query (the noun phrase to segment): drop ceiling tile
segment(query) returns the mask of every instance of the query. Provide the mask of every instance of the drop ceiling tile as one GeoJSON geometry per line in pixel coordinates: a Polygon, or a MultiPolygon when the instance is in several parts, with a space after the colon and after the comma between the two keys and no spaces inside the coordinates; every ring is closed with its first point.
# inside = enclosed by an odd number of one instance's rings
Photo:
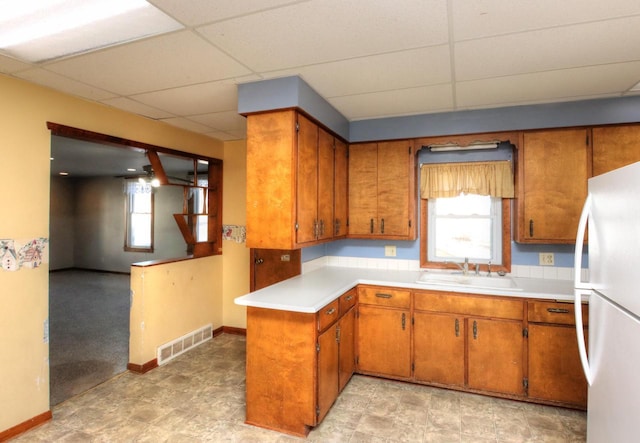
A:
{"type": "Polygon", "coordinates": [[[399,88],[405,88],[436,84],[447,83],[451,81],[449,45],[430,47],[357,58],[282,71],[276,71],[265,74],[265,78],[272,78],[290,75],[298,75],[306,81],[316,92],[325,97],[331,97],[381,91],[399,88]]]}
{"type": "Polygon", "coordinates": [[[44,69],[36,68],[23,71],[14,74],[16,77],[70,94],[92,100],[98,101],[114,97],[113,93],[89,85],[44,69]]]}
{"type": "Polygon", "coordinates": [[[212,128],[202,124],[198,123],[186,118],[180,117],[174,117],[160,120],[162,121],[173,126],[174,126],[194,132],[201,133],[207,133],[217,128],[212,128]]]}
{"type": "Polygon", "coordinates": [[[453,0],[452,5],[453,32],[456,41],[561,26],[570,24],[583,23],[640,14],[637,0],[618,0],[606,2],[599,0],[539,0],[535,1],[525,0],[482,0],[478,1],[458,0],[453,0]]]}
{"type": "Polygon", "coordinates": [[[219,112],[200,115],[189,116],[189,119],[215,129],[222,131],[231,131],[235,130],[244,131],[246,130],[246,118],[240,115],[235,111],[219,112]]]}
{"type": "Polygon", "coordinates": [[[347,2],[340,0],[324,0],[297,4],[233,19],[199,28],[199,32],[217,46],[257,72],[280,70],[292,67],[434,45],[445,44],[448,38],[446,14],[446,0],[404,0],[401,8],[397,3],[386,0],[355,0],[347,2]]]}
{"type": "Polygon", "coordinates": [[[462,42],[455,45],[455,57],[456,77],[458,81],[486,78],[592,65],[640,60],[640,53],[637,49],[640,45],[640,16],[634,17],[556,28],[462,42]]]}
{"type": "Polygon", "coordinates": [[[608,96],[619,96],[625,91],[629,89],[640,76],[640,62],[633,62],[544,72],[464,82],[457,83],[457,102],[458,108],[478,108],[490,106],[505,106],[515,104],[526,104],[594,98],[608,96]]]}
{"type": "Polygon", "coordinates": [[[233,17],[251,14],[263,10],[271,9],[297,2],[290,0],[245,0],[239,1],[217,0],[190,0],[186,7],[184,0],[150,0],[148,1],[186,25],[193,26],[219,21],[233,17]]]}
{"type": "Polygon", "coordinates": [[[174,117],[175,115],[159,109],[151,107],[131,99],[124,97],[116,97],[111,99],[103,100],[101,101],[105,104],[122,110],[154,119],[164,119],[174,117]]]}
{"type": "Polygon", "coordinates": [[[66,76],[123,95],[134,94],[246,75],[250,71],[190,31],[183,31],[135,42],[126,45],[115,47],[50,64],[47,68],[66,76]]]}
{"type": "Polygon", "coordinates": [[[147,93],[132,96],[132,98],[147,105],[179,115],[190,115],[201,114],[220,111],[237,109],[237,84],[233,81],[217,81],[147,93]]]}
{"type": "Polygon", "coordinates": [[[33,67],[33,65],[20,61],[10,57],[5,56],[0,53],[0,72],[9,74],[13,73],[33,67]]]}
{"type": "Polygon", "coordinates": [[[217,131],[205,133],[208,137],[214,138],[223,141],[229,141],[238,140],[246,138],[246,132],[237,133],[229,132],[217,131]]]}
{"type": "Polygon", "coordinates": [[[451,84],[438,85],[375,93],[338,97],[329,99],[330,103],[349,120],[354,120],[418,114],[452,110],[453,104],[451,84]]]}

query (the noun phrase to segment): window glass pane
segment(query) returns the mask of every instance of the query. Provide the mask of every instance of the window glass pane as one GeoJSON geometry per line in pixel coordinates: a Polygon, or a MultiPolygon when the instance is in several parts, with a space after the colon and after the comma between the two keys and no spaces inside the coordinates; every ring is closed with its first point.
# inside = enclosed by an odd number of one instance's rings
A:
{"type": "Polygon", "coordinates": [[[208,215],[197,215],[196,236],[196,241],[200,242],[201,241],[208,241],[208,215]]]}
{"type": "Polygon", "coordinates": [[[132,195],[132,212],[139,213],[151,213],[151,193],[137,193],[132,195]]]}
{"type": "Polygon", "coordinates": [[[453,218],[438,218],[436,221],[436,256],[445,258],[447,257],[451,258],[470,257],[489,260],[491,259],[491,222],[489,219],[453,218]]]}
{"type": "Polygon", "coordinates": [[[131,213],[130,246],[132,247],[151,247],[151,214],[147,214],[131,213]]]}
{"type": "Polygon", "coordinates": [[[469,194],[463,194],[457,197],[447,198],[436,198],[436,214],[439,215],[489,215],[491,206],[491,197],[469,194]]]}

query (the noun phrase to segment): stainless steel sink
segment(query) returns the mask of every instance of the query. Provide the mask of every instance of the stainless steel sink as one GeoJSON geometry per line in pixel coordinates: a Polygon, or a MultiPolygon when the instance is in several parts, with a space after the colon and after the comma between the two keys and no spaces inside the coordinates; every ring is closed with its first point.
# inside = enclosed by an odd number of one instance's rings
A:
{"type": "Polygon", "coordinates": [[[470,288],[489,289],[499,290],[518,291],[522,290],[512,278],[507,276],[484,276],[471,274],[466,276],[460,273],[450,273],[424,272],[416,282],[421,284],[432,285],[455,286],[470,288]]]}

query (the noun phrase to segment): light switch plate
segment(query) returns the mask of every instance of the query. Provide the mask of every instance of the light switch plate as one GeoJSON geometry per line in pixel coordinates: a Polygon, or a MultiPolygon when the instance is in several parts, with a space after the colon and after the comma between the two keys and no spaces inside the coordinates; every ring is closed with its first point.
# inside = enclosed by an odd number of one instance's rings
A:
{"type": "Polygon", "coordinates": [[[553,266],[554,264],[554,253],[539,253],[539,265],[544,266],[553,266]]]}
{"type": "Polygon", "coordinates": [[[389,245],[385,246],[385,256],[388,257],[395,257],[396,255],[396,246],[392,245],[389,245]]]}

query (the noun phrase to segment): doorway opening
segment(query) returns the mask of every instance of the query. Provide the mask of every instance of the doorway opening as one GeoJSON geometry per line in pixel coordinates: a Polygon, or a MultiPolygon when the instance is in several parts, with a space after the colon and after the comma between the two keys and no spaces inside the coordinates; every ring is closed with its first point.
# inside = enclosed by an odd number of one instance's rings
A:
{"type": "MultiPolygon", "coordinates": [[[[49,123],[51,131],[50,227],[49,242],[50,290],[49,297],[50,402],[52,406],[81,393],[127,370],[129,358],[130,313],[130,268],[132,263],[218,253],[221,237],[221,211],[217,210],[221,199],[221,161],[144,144],[49,123]],[[153,242],[150,248],[127,248],[127,203],[132,182],[146,183],[166,172],[163,185],[149,190],[153,195],[153,242]],[[185,200],[197,190],[208,197],[209,207],[196,214],[186,213],[185,200]],[[199,227],[203,215],[208,223],[206,234],[201,234],[189,245],[184,236],[190,233],[192,218],[200,223],[193,223],[194,228],[199,227]],[[209,179],[205,185],[200,184],[202,174],[209,179]],[[150,160],[149,151],[155,155],[150,160]]],[[[152,186],[143,185],[137,187],[147,189],[152,186]]]]}

